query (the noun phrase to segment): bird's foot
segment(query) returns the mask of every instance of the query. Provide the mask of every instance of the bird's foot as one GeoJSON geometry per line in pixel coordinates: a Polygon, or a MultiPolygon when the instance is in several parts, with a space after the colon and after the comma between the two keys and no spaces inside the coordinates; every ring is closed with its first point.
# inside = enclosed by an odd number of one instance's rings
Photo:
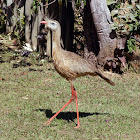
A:
{"type": "Polygon", "coordinates": [[[80,128],[80,125],[75,126],[77,127],[73,127],[76,129],[80,128]]]}
{"type": "Polygon", "coordinates": [[[51,121],[49,120],[43,124],[43,126],[47,125],[48,126],[49,125],[51,121]]]}

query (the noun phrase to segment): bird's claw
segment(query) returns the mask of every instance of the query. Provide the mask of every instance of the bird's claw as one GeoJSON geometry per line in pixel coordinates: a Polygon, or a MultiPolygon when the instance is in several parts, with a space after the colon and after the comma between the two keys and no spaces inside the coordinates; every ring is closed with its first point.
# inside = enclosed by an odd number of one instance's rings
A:
{"type": "Polygon", "coordinates": [[[80,125],[75,126],[77,127],[73,127],[76,129],[80,128],[80,125]]]}
{"type": "Polygon", "coordinates": [[[48,126],[49,125],[51,121],[49,120],[43,124],[43,126],[46,125],[48,126]]]}

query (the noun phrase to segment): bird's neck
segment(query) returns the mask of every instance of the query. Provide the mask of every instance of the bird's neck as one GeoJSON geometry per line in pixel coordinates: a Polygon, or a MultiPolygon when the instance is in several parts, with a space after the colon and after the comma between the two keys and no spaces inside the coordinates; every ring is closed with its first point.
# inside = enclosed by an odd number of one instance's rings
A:
{"type": "Polygon", "coordinates": [[[62,50],[60,42],[61,38],[61,31],[59,30],[55,30],[57,31],[53,31],[52,34],[52,44],[53,42],[52,47],[52,53],[54,56],[55,52],[57,52],[62,50]]]}

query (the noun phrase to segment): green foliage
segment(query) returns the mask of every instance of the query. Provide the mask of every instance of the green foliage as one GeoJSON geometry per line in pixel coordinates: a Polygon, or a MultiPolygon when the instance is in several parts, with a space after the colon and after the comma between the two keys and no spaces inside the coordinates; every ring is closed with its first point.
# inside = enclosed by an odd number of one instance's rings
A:
{"type": "Polygon", "coordinates": [[[111,0],[107,0],[107,5],[116,4],[117,2],[118,1],[111,0]]]}
{"type": "Polygon", "coordinates": [[[25,16],[23,15],[20,16],[20,13],[21,9],[18,9],[17,11],[18,15],[18,19],[16,25],[15,26],[15,30],[14,28],[13,34],[17,39],[18,44],[21,46],[22,44],[21,39],[24,35],[25,23],[25,16]]]}
{"type": "Polygon", "coordinates": [[[86,0],[76,0],[75,3],[75,4],[78,9],[81,5],[81,3],[85,3],[83,4],[86,5],[86,0]]]}
{"type": "Polygon", "coordinates": [[[25,25],[25,16],[23,14],[22,17],[20,19],[20,23],[21,25],[25,25]]]}
{"type": "Polygon", "coordinates": [[[140,10],[138,9],[138,5],[137,5],[134,7],[130,5],[129,4],[126,8],[122,8],[112,10],[111,13],[111,14],[113,17],[114,19],[116,16],[116,22],[115,20],[114,26],[112,26],[113,29],[117,29],[118,33],[122,35],[122,34],[124,35],[128,35],[132,33],[133,31],[133,33],[138,31],[138,29],[140,26],[139,19],[140,21],[140,10]],[[126,11],[126,9],[127,8],[128,11],[126,11]]]}
{"type": "Polygon", "coordinates": [[[6,21],[6,13],[5,15],[2,9],[0,9],[0,32],[3,32],[5,30],[6,24],[5,25],[6,21]]]}
{"type": "Polygon", "coordinates": [[[131,52],[136,51],[136,44],[135,46],[136,41],[137,40],[133,39],[130,37],[128,41],[127,39],[127,46],[130,53],[133,53],[131,52]]]}
{"type": "Polygon", "coordinates": [[[41,0],[33,0],[33,2],[31,6],[31,14],[34,14],[32,13],[37,14],[38,10],[38,7],[41,7],[41,0]]]}
{"type": "MultiPolygon", "coordinates": [[[[139,29],[140,31],[140,7],[139,2],[138,4],[136,0],[135,3],[136,4],[133,4],[127,1],[124,3],[119,0],[113,1],[115,0],[108,0],[108,5],[111,11],[111,14],[113,18],[114,24],[112,25],[112,29],[116,30],[118,35],[127,36],[125,35],[130,36],[136,34],[140,34],[139,29]]],[[[134,39],[129,38],[127,42],[127,45],[129,52],[135,51],[136,49],[135,43],[134,39]]]]}

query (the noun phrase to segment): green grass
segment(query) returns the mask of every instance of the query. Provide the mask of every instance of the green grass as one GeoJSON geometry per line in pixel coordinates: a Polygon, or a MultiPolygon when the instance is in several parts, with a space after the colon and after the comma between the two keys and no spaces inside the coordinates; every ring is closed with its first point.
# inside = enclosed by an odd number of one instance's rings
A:
{"type": "Polygon", "coordinates": [[[114,81],[116,85],[114,88],[99,77],[84,77],[78,78],[75,82],[75,88],[77,89],[81,129],[74,129],[77,123],[75,102],[72,103],[64,109],[57,118],[53,120],[50,126],[41,126],[45,122],[65,104],[71,98],[70,84],[65,79],[61,78],[57,72],[54,69],[52,63],[43,62],[43,66],[37,66],[36,63],[39,63],[31,56],[25,59],[26,61],[31,63],[31,66],[13,68],[13,64],[18,62],[24,58],[18,57],[14,60],[10,61],[13,54],[10,52],[4,54],[0,53],[0,54],[5,62],[0,64],[0,134],[0,139],[3,140],[13,139],[18,140],[54,140],[52,139],[61,140],[76,140],[74,139],[83,140],[95,140],[99,139],[116,140],[136,140],[140,139],[140,123],[139,112],[140,104],[139,106],[140,84],[140,75],[132,73],[127,73],[123,75],[112,74],[110,73],[105,73],[105,75],[114,81]],[[38,71],[30,71],[31,68],[38,71]]]}

